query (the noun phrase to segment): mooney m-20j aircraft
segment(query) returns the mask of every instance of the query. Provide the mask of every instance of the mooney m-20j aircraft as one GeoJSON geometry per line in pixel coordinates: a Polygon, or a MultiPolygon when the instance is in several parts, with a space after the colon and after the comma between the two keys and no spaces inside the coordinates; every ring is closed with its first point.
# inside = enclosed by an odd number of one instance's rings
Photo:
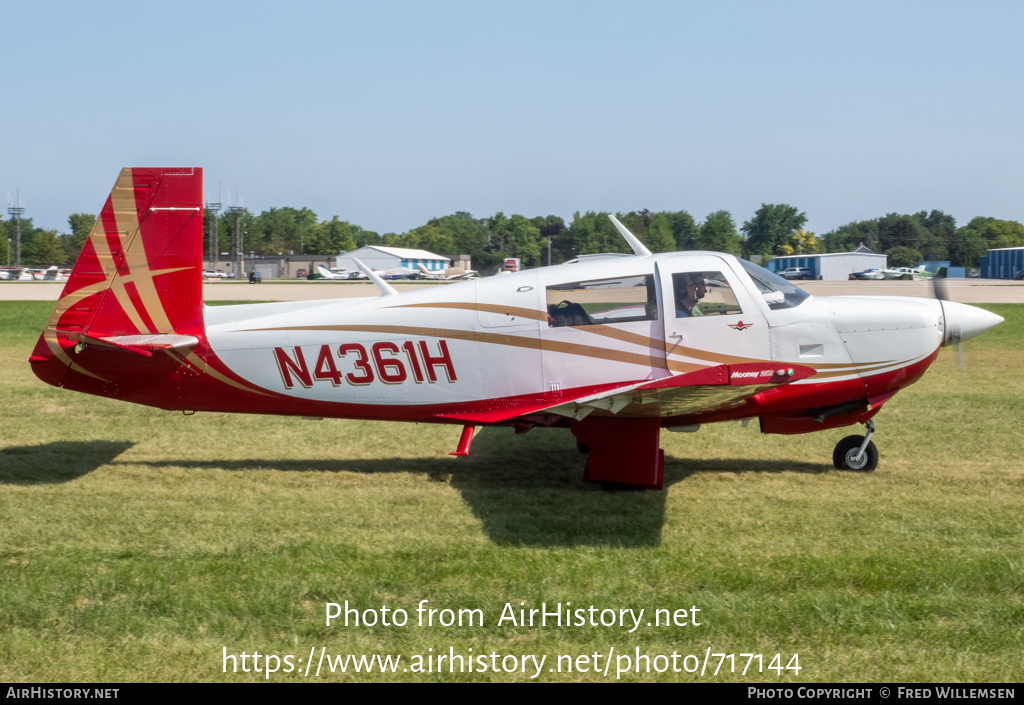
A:
{"type": "Polygon", "coordinates": [[[615,220],[635,255],[592,256],[561,265],[401,293],[364,267],[382,294],[376,298],[204,307],[202,299],[202,172],[199,168],[123,169],[30,359],[35,375],[55,386],[171,410],[255,413],[454,424],[464,426],[455,455],[468,454],[475,427],[502,424],[523,433],[535,427],[568,427],[589,454],[583,479],[604,484],[661,488],[665,456],[659,447],[660,429],[691,431],[711,422],[758,419],[763,433],[795,434],[858,424],[867,425],[867,435],[846,437],[833,451],[837,468],[871,470],[877,464],[873,417],[896,392],[920,378],[944,345],[955,344],[999,324],[1002,318],[978,308],[936,299],[865,297],[812,297],[795,285],[732,255],[711,252],[651,253],[615,220]]]}

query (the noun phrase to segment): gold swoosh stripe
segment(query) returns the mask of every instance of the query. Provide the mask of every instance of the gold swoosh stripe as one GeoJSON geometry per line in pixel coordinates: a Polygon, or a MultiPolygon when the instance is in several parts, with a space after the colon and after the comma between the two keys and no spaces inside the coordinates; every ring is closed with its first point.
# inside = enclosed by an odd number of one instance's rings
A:
{"type": "MultiPolygon", "coordinates": [[[[858,365],[854,363],[824,363],[809,365],[805,362],[768,361],[763,359],[716,353],[686,346],[674,345],[667,353],[707,361],[708,365],[721,364],[738,364],[754,362],[768,362],[785,365],[798,364],[811,367],[819,371],[835,371],[839,374],[852,374],[864,371],[872,371],[895,363],[896,361],[882,361],[866,365],[858,365]]],[[[524,307],[506,306],[498,304],[454,302],[437,302],[432,303],[398,304],[387,308],[437,308],[487,312],[521,317],[544,322],[549,320],[546,312],[524,307]]],[[[664,341],[611,327],[604,323],[571,327],[574,329],[645,347],[660,352],[665,349],[664,341]]],[[[672,361],[672,366],[689,366],[693,369],[700,368],[697,364],[672,361]]],[[[829,377],[838,375],[829,373],[829,377]]]]}
{"type": "Polygon", "coordinates": [[[546,322],[548,318],[547,313],[529,308],[491,304],[452,302],[439,302],[433,303],[399,304],[386,308],[432,308],[455,309],[474,311],[480,311],[521,317],[546,322]]]}
{"type": "Polygon", "coordinates": [[[879,371],[892,366],[904,366],[912,362],[912,360],[906,360],[902,361],[895,361],[854,366],[844,370],[832,370],[821,372],[814,376],[813,380],[818,380],[846,376],[868,374],[879,371]]]}
{"type": "Polygon", "coordinates": [[[134,183],[129,170],[123,186],[120,182],[112,192],[113,208],[128,270],[126,277],[115,276],[115,281],[118,285],[118,291],[127,293],[124,286],[129,281],[133,282],[138,292],[138,303],[152,322],[154,330],[145,330],[140,328],[139,333],[172,333],[173,329],[157,293],[154,279],[155,273],[149,267],[135,193],[134,183]]]}
{"type": "MultiPolygon", "coordinates": [[[[547,323],[549,319],[546,312],[528,308],[481,303],[441,302],[433,303],[401,304],[390,308],[440,308],[479,311],[520,317],[547,323]]],[[[573,330],[578,330],[646,347],[660,352],[664,348],[662,341],[639,334],[610,327],[605,324],[590,324],[592,325],[572,326],[573,330]]]]}
{"type": "MultiPolygon", "coordinates": [[[[132,263],[132,243],[139,239],[139,223],[131,169],[125,168],[121,173],[111,193],[111,203],[120,249],[124,257],[124,264],[130,275],[132,263]]],[[[113,258],[115,253],[111,251],[105,232],[99,239],[102,243],[103,254],[101,264],[106,259],[112,266],[108,274],[110,289],[136,329],[138,333],[167,332],[150,330],[143,320],[132,297],[125,287],[126,282],[118,275],[118,269],[113,258]]]]}
{"type": "Polygon", "coordinates": [[[186,355],[172,348],[164,351],[180,363],[189,365],[199,373],[208,375],[217,380],[243,391],[251,392],[266,396],[273,396],[255,386],[247,386],[237,382],[226,376],[214,369],[209,365],[193,351],[189,351],[186,355]]]}
{"type": "MultiPolygon", "coordinates": [[[[417,336],[441,338],[449,338],[561,353],[657,368],[666,368],[666,363],[664,358],[559,341],[541,340],[536,338],[484,332],[408,326],[376,325],[326,325],[322,326],[304,326],[249,329],[244,332],[289,331],[294,330],[387,333],[408,336],[417,336]]],[[[701,369],[702,365],[692,364],[688,368],[701,369]]]]}

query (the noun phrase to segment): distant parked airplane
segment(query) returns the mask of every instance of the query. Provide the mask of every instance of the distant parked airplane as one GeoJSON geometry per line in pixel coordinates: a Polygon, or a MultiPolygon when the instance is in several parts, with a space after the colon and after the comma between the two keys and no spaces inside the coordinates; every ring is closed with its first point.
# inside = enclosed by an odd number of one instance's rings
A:
{"type": "Polygon", "coordinates": [[[456,280],[478,278],[480,274],[475,270],[466,270],[460,267],[449,267],[442,271],[431,271],[426,269],[423,264],[418,264],[419,275],[424,278],[443,280],[456,280]]]}

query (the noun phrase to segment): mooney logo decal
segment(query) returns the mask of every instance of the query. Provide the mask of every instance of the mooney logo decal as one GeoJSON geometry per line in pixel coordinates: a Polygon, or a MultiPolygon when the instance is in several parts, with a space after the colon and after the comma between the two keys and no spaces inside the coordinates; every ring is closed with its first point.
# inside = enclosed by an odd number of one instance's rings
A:
{"type": "Polygon", "coordinates": [[[727,324],[733,329],[741,331],[746,329],[752,327],[753,324],[745,323],[740,321],[736,324],[727,324]]]}
{"type": "Polygon", "coordinates": [[[449,383],[458,381],[446,340],[439,340],[437,354],[432,354],[425,339],[417,342],[409,341],[400,343],[378,342],[369,347],[355,343],[345,343],[334,349],[329,345],[321,345],[316,353],[310,353],[309,361],[315,359],[315,363],[310,367],[302,347],[294,347],[291,353],[279,346],[272,349],[285,389],[292,389],[296,383],[310,389],[316,381],[326,381],[337,387],[344,383],[360,386],[368,385],[377,380],[386,384],[401,384],[411,379],[418,384],[423,382],[436,383],[441,372],[449,383]]]}
{"type": "Polygon", "coordinates": [[[731,377],[733,379],[754,379],[758,378],[771,377],[775,375],[775,370],[761,370],[759,371],[736,371],[732,372],[731,377]]]}

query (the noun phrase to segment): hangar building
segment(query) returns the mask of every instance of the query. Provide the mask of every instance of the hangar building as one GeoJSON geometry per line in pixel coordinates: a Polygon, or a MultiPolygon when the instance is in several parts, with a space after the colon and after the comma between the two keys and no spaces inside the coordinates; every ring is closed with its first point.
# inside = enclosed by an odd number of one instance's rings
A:
{"type": "Polygon", "coordinates": [[[1024,270],[1024,247],[989,249],[987,256],[981,257],[981,277],[996,279],[1013,279],[1016,273],[1024,270]]]}
{"type": "Polygon", "coordinates": [[[418,264],[422,264],[428,271],[443,271],[450,265],[451,259],[424,250],[416,249],[379,246],[365,246],[354,251],[341,253],[337,259],[337,267],[342,267],[350,271],[359,271],[354,259],[358,259],[369,268],[375,270],[384,270],[402,267],[415,270],[418,264]]]}
{"type": "Polygon", "coordinates": [[[813,278],[831,281],[848,280],[851,273],[858,272],[871,268],[884,269],[887,265],[887,256],[883,254],[875,254],[864,246],[853,252],[805,255],[780,256],[770,261],[767,268],[776,273],[782,270],[793,267],[805,267],[810,269],[813,278]]]}

